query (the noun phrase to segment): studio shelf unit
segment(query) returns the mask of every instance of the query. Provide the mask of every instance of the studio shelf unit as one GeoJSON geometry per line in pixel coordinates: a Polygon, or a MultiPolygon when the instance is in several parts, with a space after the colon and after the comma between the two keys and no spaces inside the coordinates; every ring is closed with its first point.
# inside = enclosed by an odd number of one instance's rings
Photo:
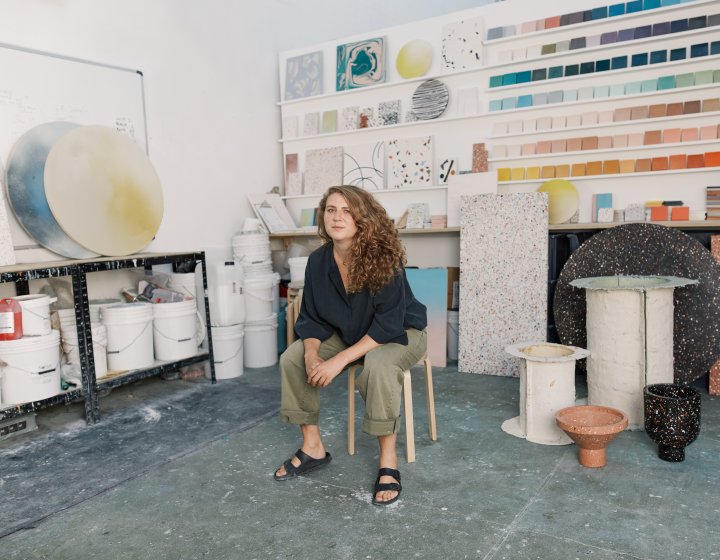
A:
{"type": "Polygon", "coordinates": [[[84,400],[85,416],[87,424],[96,423],[100,418],[99,402],[98,398],[99,392],[154,376],[176,371],[185,366],[207,361],[211,372],[211,382],[215,383],[211,330],[208,326],[205,343],[198,354],[178,361],[156,361],[151,367],[123,372],[114,372],[106,378],[96,380],[88,292],[88,274],[95,272],[140,268],[151,270],[153,266],[171,264],[174,270],[184,265],[202,266],[203,299],[205,312],[204,317],[206,325],[210,325],[205,257],[203,252],[181,252],[183,253],[142,254],[127,256],[28,264],[0,267],[0,283],[15,283],[17,295],[29,294],[29,281],[59,277],[70,277],[72,283],[73,299],[78,335],[79,353],[83,387],[65,391],[48,399],[20,404],[0,405],[0,420],[11,418],[52,406],[84,400]]]}
{"type": "MultiPolygon", "coordinates": [[[[427,202],[431,214],[447,214],[449,186],[442,184],[437,175],[440,161],[454,157],[461,172],[471,170],[473,145],[484,142],[490,154],[488,165],[491,173],[501,168],[555,167],[596,160],[634,160],[720,152],[720,141],[717,137],[678,142],[647,143],[519,155],[516,150],[522,144],[590,136],[614,136],[716,125],[720,134],[720,26],[714,25],[641,38],[593,45],[571,50],[564,45],[579,36],[596,36],[642,26],[661,26],[676,20],[711,16],[714,23],[720,13],[720,0],[699,0],[496,39],[482,41],[484,66],[448,70],[435,63],[426,76],[404,80],[390,69],[401,45],[410,37],[423,37],[432,44],[436,59],[441,59],[441,29],[451,15],[441,21],[418,22],[399,29],[379,30],[363,37],[386,36],[388,80],[381,84],[339,92],[334,91],[335,47],[345,40],[303,49],[302,53],[320,50],[324,53],[324,94],[278,102],[282,118],[297,119],[298,136],[280,138],[283,155],[297,154],[301,172],[306,150],[428,136],[433,138],[433,188],[375,192],[392,217],[398,217],[410,202],[427,202]],[[440,79],[451,93],[446,112],[435,120],[405,121],[415,89],[426,79],[440,79]],[[377,116],[379,102],[401,100],[400,123],[343,131],[341,115],[344,107],[374,108],[377,116]],[[666,115],[593,120],[584,116],[659,105],[699,103],[701,109],[666,115]],[[565,69],[591,63],[594,70],[492,87],[490,81],[506,74],[561,67],[565,69]],[[327,111],[337,111],[338,130],[303,136],[303,116],[327,111]],[[469,111],[460,102],[460,91],[476,90],[477,112],[469,111]],[[560,51],[541,55],[543,45],[556,42],[560,51]],[[542,122],[568,118],[563,126],[539,126],[542,122]],[[672,59],[672,51],[685,50],[685,59],[672,59]],[[634,57],[648,56],[646,64],[634,64],[634,57]],[[521,97],[532,105],[513,107],[521,97]],[[613,62],[626,56],[626,66],[613,62]],[[603,61],[603,70],[595,69],[596,61],[603,61]],[[665,87],[671,76],[672,87],[665,87]]],[[[579,222],[600,230],[604,225],[591,223],[592,195],[611,192],[615,209],[650,200],[681,200],[690,207],[691,221],[705,212],[705,187],[715,184],[720,167],[673,169],[645,173],[638,164],[638,172],[575,176],[557,175],[574,183],[580,195],[579,222]]],[[[487,28],[519,22],[510,2],[479,8],[464,17],[484,16],[487,28]]],[[[431,245],[438,265],[458,265],[456,232],[429,230],[443,240],[431,245]]],[[[552,176],[541,175],[542,179],[497,181],[498,193],[532,192],[552,176]]],[[[314,206],[321,195],[285,196],[285,204],[297,223],[302,209],[314,206]]],[[[415,245],[429,244],[431,238],[403,233],[410,257],[415,245]]],[[[563,7],[553,4],[554,14],[595,7],[566,1],[563,7]]],[[[281,98],[283,93],[285,61],[300,51],[280,55],[281,98]]],[[[279,236],[285,239],[311,236],[302,233],[279,236]]],[[[682,227],[678,221],[670,226],[682,227]]]]}

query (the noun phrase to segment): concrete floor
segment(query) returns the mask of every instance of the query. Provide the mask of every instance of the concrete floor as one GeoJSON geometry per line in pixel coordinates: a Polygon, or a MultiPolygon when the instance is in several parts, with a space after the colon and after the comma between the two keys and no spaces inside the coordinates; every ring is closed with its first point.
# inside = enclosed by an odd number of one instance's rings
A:
{"type": "Polygon", "coordinates": [[[670,464],[657,459],[655,444],[642,432],[624,432],[609,446],[607,467],[586,470],[577,463],[575,445],[549,448],[503,434],[499,424],[518,413],[518,379],[465,375],[451,367],[435,371],[439,441],[428,441],[421,370],[414,378],[417,463],[400,462],[404,488],[401,501],[385,509],[370,505],[371,487],[376,474],[376,441],[358,432],[358,453],[350,458],[345,451],[345,376],[328,388],[322,424],[326,445],[335,458],[329,466],[306,477],[281,483],[272,480],[272,471],[298,447],[298,430],[277,421],[278,377],[276,368],[247,370],[242,378],[218,383],[152,380],[115,390],[101,401],[102,421],[94,427],[82,426],[79,405],[43,412],[38,432],[0,443],[0,554],[3,559],[180,559],[191,558],[234,559],[314,558],[321,559],[456,558],[511,559],[711,559],[720,557],[720,483],[720,400],[703,393],[702,432],[688,449],[685,463],[670,464]]]}

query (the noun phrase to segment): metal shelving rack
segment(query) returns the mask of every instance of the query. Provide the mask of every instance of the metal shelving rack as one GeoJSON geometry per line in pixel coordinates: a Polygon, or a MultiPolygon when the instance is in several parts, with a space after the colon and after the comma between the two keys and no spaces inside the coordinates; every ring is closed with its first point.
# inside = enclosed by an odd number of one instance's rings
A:
{"type": "Polygon", "coordinates": [[[144,254],[130,256],[56,262],[0,267],[0,283],[15,282],[18,295],[29,294],[29,280],[67,276],[71,277],[75,310],[82,378],[82,388],[67,391],[47,399],[15,405],[0,409],[0,420],[11,418],[52,406],[84,400],[86,421],[91,425],[99,420],[98,391],[121,386],[154,376],[175,371],[182,367],[205,361],[209,362],[212,384],[216,381],[214,368],[211,329],[207,333],[207,349],[198,354],[181,360],[168,362],[156,362],[152,367],[129,371],[108,380],[96,380],[87,285],[87,273],[136,268],[151,269],[153,265],[172,264],[174,269],[186,263],[202,264],[203,297],[205,304],[205,322],[210,325],[209,307],[207,297],[207,279],[204,252],[192,252],[188,253],[144,254]]]}

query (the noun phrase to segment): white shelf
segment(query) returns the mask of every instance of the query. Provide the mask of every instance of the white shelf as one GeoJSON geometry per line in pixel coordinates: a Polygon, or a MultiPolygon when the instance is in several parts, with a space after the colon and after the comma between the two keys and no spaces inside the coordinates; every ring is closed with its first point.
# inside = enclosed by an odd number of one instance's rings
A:
{"type": "MultiPolygon", "coordinates": [[[[374,195],[381,195],[395,193],[399,194],[400,193],[443,190],[447,190],[447,185],[434,185],[436,186],[424,187],[416,187],[396,189],[388,189],[369,190],[367,191],[374,195]]],[[[280,198],[284,200],[305,199],[312,199],[322,197],[323,193],[317,193],[315,194],[308,194],[284,196],[280,198]]]]}
{"type": "Polygon", "coordinates": [[[476,118],[482,116],[487,116],[489,113],[477,113],[479,114],[440,118],[416,121],[405,122],[396,124],[364,128],[345,130],[328,133],[323,133],[310,136],[301,136],[293,138],[282,138],[277,141],[280,143],[288,143],[304,141],[321,138],[325,138],[362,133],[367,133],[371,131],[386,130],[391,130],[408,127],[439,123],[445,123],[476,118]]]}
{"type": "Polygon", "coordinates": [[[712,111],[670,116],[640,119],[599,123],[590,125],[530,131],[493,136],[486,137],[487,140],[495,140],[509,138],[522,137],[530,135],[539,135],[557,132],[588,130],[599,128],[610,128],[622,126],[626,126],[630,124],[649,124],[669,122],[694,118],[708,118],[720,116],[720,111],[712,111]]]}
{"type": "MultiPolygon", "coordinates": [[[[707,173],[712,172],[717,173],[720,171],[720,167],[705,167],[701,168],[644,172],[622,173],[599,175],[568,176],[562,178],[571,181],[598,180],[624,178],[630,178],[648,176],[677,175],[700,173],[707,173]]],[[[498,181],[498,189],[504,185],[517,184],[535,184],[545,182],[552,179],[546,178],[537,178],[539,179],[508,181],[498,181]]]]}
{"type": "MultiPolygon", "coordinates": [[[[691,6],[711,5],[718,0],[697,0],[692,2],[684,2],[680,4],[657,8],[650,10],[644,10],[637,12],[578,23],[570,25],[556,27],[523,34],[518,34],[507,37],[482,41],[483,46],[493,46],[499,44],[511,42],[520,39],[540,37],[570,30],[583,29],[600,23],[617,22],[621,23],[629,21],[633,19],[644,18],[651,15],[670,13],[674,11],[678,11],[691,6]]],[[[548,17],[559,17],[557,16],[546,16],[548,17]]]]}
{"type": "Polygon", "coordinates": [[[489,158],[487,162],[497,162],[516,161],[530,159],[546,158],[558,156],[563,156],[585,154],[590,155],[604,153],[622,153],[630,151],[636,151],[648,149],[669,148],[715,144],[720,143],[720,139],[712,139],[710,140],[702,140],[674,143],[661,143],[637,146],[632,146],[617,148],[612,148],[589,150],[583,150],[559,152],[555,152],[512,157],[496,158],[489,158]]]}
{"type": "MultiPolygon", "coordinates": [[[[594,77],[610,76],[614,76],[646,70],[655,69],[662,69],[674,66],[686,65],[691,62],[703,62],[707,61],[714,62],[720,60],[720,55],[710,55],[708,56],[690,58],[662,63],[648,64],[598,72],[587,73],[566,77],[533,81],[510,85],[483,89],[483,92],[487,94],[525,88],[529,86],[534,87],[549,83],[566,83],[594,77]]],[[[629,60],[633,55],[628,55],[629,60]]],[[[720,27],[717,32],[720,33],[720,27]]]]}
{"type": "Polygon", "coordinates": [[[622,101],[632,99],[650,98],[657,95],[666,96],[673,93],[682,93],[692,91],[702,91],[708,89],[717,89],[720,87],[718,83],[712,83],[699,86],[693,86],[654,91],[628,95],[586,99],[569,102],[564,102],[540,105],[505,110],[493,111],[484,114],[494,116],[528,112],[533,110],[553,108],[578,106],[593,103],[600,103],[610,101],[622,101]]]}
{"type": "Polygon", "coordinates": [[[548,229],[552,232],[557,231],[591,230],[596,229],[606,229],[620,225],[632,223],[647,223],[669,227],[673,227],[687,229],[699,229],[716,228],[720,230],[720,221],[704,220],[706,221],[652,221],[630,222],[594,223],[568,223],[553,225],[549,225],[548,229]]]}

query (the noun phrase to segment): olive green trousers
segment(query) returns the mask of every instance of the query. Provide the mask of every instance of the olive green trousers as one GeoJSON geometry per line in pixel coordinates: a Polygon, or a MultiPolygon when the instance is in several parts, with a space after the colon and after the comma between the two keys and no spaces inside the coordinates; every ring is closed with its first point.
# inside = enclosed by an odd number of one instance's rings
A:
{"type": "MultiPolygon", "coordinates": [[[[426,352],[427,336],[425,331],[408,329],[408,345],[393,343],[385,344],[368,352],[362,360],[362,372],[356,379],[356,385],[365,401],[365,413],[362,429],[367,433],[376,436],[390,435],[399,431],[403,372],[419,361],[426,352]]],[[[281,387],[281,405],[280,416],[283,421],[295,424],[317,425],[319,421],[321,389],[308,384],[304,358],[304,346],[302,340],[296,340],[280,357],[281,387]]],[[[336,333],[320,344],[319,355],[325,361],[348,347],[336,333]]],[[[332,383],[337,382],[337,376],[332,383]]]]}

